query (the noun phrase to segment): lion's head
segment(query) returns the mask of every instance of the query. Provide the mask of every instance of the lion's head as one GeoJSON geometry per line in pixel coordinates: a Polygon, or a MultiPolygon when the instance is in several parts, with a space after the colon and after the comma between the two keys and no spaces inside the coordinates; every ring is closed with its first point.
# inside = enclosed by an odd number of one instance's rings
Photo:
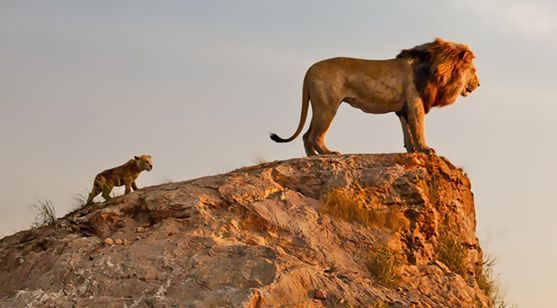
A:
{"type": "Polygon", "coordinates": [[[414,68],[416,86],[421,95],[427,113],[434,105],[440,107],[449,105],[453,103],[459,95],[466,97],[477,88],[480,84],[473,61],[475,55],[467,45],[450,42],[437,38],[435,41],[416,46],[414,48],[403,50],[396,56],[399,58],[412,60],[414,68]]]}
{"type": "Polygon", "coordinates": [[[134,160],[136,161],[137,165],[140,170],[144,170],[151,171],[153,166],[152,159],[150,155],[141,155],[139,156],[134,156],[134,160]]]}

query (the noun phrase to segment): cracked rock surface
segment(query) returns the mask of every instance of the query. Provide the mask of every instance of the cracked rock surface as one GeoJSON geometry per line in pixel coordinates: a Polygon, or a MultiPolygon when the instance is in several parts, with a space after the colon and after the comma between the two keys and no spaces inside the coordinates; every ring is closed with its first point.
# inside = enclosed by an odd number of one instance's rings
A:
{"type": "Polygon", "coordinates": [[[475,209],[469,180],[463,172],[441,157],[418,154],[370,154],[364,155],[322,156],[267,163],[236,170],[229,173],[176,183],[147,187],[105,203],[84,207],[59,219],[56,226],[23,231],[0,240],[0,307],[349,307],[353,306],[422,307],[490,307],[488,297],[475,283],[476,267],[482,263],[482,252],[475,234],[475,209]],[[379,207],[395,208],[403,213],[409,225],[396,231],[383,227],[364,226],[356,222],[348,222],[322,213],[323,196],[335,188],[350,188],[356,186],[373,193],[370,202],[379,207]],[[405,256],[400,271],[400,281],[396,287],[386,287],[370,274],[366,264],[369,252],[382,244],[405,256]],[[455,273],[439,260],[435,247],[442,231],[459,239],[466,249],[465,273],[455,273]]]}

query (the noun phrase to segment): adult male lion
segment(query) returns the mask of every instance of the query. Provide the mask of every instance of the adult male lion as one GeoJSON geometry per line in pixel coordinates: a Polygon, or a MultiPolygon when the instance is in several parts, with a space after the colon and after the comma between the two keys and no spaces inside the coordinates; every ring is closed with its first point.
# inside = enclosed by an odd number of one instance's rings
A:
{"type": "Polygon", "coordinates": [[[308,155],[337,153],[328,149],[324,143],[325,135],[340,104],[345,102],[367,113],[381,114],[395,111],[400,120],[404,136],[404,146],[408,152],[434,152],[426,145],[424,129],[424,116],[434,106],[442,107],[454,103],[459,94],[466,97],[480,85],[475,67],[472,61],[475,56],[468,46],[446,41],[438,38],[434,41],[416,46],[410,49],[402,50],[395,59],[379,60],[369,60],[339,57],[325,60],[313,64],[306,73],[303,84],[301,117],[297,130],[291,138],[284,139],[275,134],[271,134],[271,139],[276,142],[290,142],[299,135],[304,125],[310,100],[312,107],[312,117],[310,127],[303,137],[305,150],[308,155]]]}

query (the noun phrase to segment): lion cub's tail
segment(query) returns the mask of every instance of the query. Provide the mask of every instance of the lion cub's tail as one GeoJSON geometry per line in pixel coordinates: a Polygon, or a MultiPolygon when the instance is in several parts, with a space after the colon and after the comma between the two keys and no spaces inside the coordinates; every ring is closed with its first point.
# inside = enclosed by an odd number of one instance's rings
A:
{"type": "Polygon", "coordinates": [[[281,137],[274,133],[271,133],[270,136],[271,139],[276,142],[281,143],[289,142],[295,139],[301,132],[304,126],[308,111],[310,98],[306,80],[307,78],[307,74],[304,79],[302,93],[302,109],[299,124],[297,129],[295,133],[290,137],[286,139],[281,138],[281,137]]]}

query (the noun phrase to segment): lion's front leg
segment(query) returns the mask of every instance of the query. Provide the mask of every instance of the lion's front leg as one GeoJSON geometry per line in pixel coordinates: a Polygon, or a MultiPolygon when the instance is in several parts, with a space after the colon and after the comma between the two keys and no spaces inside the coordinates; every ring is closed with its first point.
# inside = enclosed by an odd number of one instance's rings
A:
{"type": "Polygon", "coordinates": [[[425,126],[424,122],[425,118],[425,113],[423,104],[420,98],[415,98],[409,101],[407,107],[407,122],[408,130],[410,135],[410,139],[413,145],[414,151],[425,153],[434,153],[435,151],[427,146],[425,138],[425,126]]]}
{"type": "Polygon", "coordinates": [[[131,189],[133,180],[130,178],[125,178],[124,181],[125,186],[125,190],[124,194],[127,194],[131,192],[131,189]]]}
{"type": "Polygon", "coordinates": [[[406,118],[406,114],[397,114],[401,123],[402,130],[403,132],[404,142],[404,146],[406,150],[408,153],[415,152],[415,150],[414,146],[406,118]]]}

